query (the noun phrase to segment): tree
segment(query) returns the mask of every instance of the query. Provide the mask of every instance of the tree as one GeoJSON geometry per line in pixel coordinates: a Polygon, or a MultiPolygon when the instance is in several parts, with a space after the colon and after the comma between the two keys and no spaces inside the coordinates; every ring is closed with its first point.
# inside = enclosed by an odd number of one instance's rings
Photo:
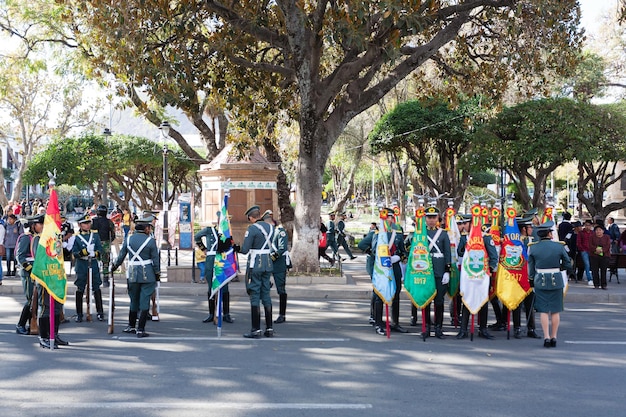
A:
{"type": "MultiPolygon", "coordinates": [[[[19,145],[17,149],[8,148],[11,158],[18,166],[13,178],[15,185],[10,200],[19,201],[22,190],[22,177],[32,157],[43,140],[55,136],[62,136],[75,127],[84,126],[90,122],[93,114],[91,109],[83,107],[82,96],[84,85],[80,78],[71,78],[65,74],[61,77],[58,71],[53,71],[47,67],[44,61],[6,57],[0,60],[0,109],[6,110],[9,120],[2,128],[5,136],[10,132],[14,133],[16,141],[19,145]]],[[[8,201],[5,193],[0,193],[0,203],[4,206],[8,201]]],[[[2,173],[0,173],[0,181],[4,181],[2,173]]]]}
{"type": "Polygon", "coordinates": [[[621,113],[587,103],[562,98],[529,101],[503,110],[478,133],[475,153],[481,157],[474,160],[475,165],[504,168],[511,177],[517,189],[516,197],[524,209],[545,206],[546,180],[556,168],[567,162],[577,160],[579,167],[579,199],[585,203],[591,213],[616,210],[616,205],[603,209],[602,195],[607,186],[620,179],[615,170],[615,162],[625,158],[623,140],[626,134],[621,113]],[[589,199],[582,194],[586,190],[592,190],[594,197],[589,199]],[[528,184],[533,184],[534,192],[531,196],[528,184]]]}
{"type": "Polygon", "coordinates": [[[460,204],[464,191],[469,184],[470,171],[462,167],[462,158],[467,157],[474,127],[479,121],[480,110],[477,100],[465,100],[456,108],[451,108],[450,104],[440,99],[421,100],[413,100],[401,103],[380,119],[370,134],[370,143],[374,152],[386,151],[393,154],[404,152],[412,163],[416,173],[416,179],[421,189],[420,194],[429,194],[434,197],[446,194],[451,197],[459,197],[456,201],[456,208],[460,204]]]}
{"type": "MultiPolygon", "coordinates": [[[[90,189],[94,195],[102,195],[101,180],[107,172],[109,180],[108,187],[111,191],[110,197],[120,205],[127,205],[132,201],[135,206],[149,209],[162,207],[163,166],[162,149],[160,145],[145,138],[122,135],[114,135],[107,141],[102,135],[86,134],[79,137],[60,138],[55,140],[38,152],[29,165],[24,177],[26,181],[32,184],[44,184],[48,181],[46,171],[56,169],[57,173],[57,183],[75,185],[82,189],[90,189]],[[120,191],[124,197],[119,196],[120,191]]],[[[169,150],[168,165],[169,181],[168,204],[170,208],[179,193],[198,188],[194,174],[195,166],[180,149],[169,150]]]]}
{"type": "MultiPolygon", "coordinates": [[[[296,269],[317,270],[318,260],[314,249],[317,245],[322,173],[331,148],[349,121],[376,103],[400,81],[428,62],[434,62],[443,75],[461,80],[466,87],[495,94],[505,88],[509,80],[526,79],[541,86],[542,79],[532,80],[532,74],[566,70],[574,62],[581,39],[579,28],[579,8],[576,0],[481,0],[430,2],[383,0],[304,1],[298,0],[221,2],[215,1],[194,2],[146,1],[91,1],[65,0],[67,16],[72,17],[76,35],[82,33],[96,41],[106,38],[108,43],[97,42],[87,53],[98,52],[103,61],[111,51],[106,45],[121,49],[130,59],[121,62],[145,63],[150,67],[143,78],[132,78],[127,81],[144,83],[150,92],[171,89],[174,82],[186,86],[197,81],[205,88],[204,77],[193,76],[186,80],[188,66],[200,74],[211,71],[214,94],[235,105],[243,99],[243,92],[251,89],[280,92],[280,100],[265,110],[264,114],[285,110],[299,123],[300,135],[296,185],[295,240],[292,252],[296,269]],[[162,68],[173,64],[179,71],[161,75],[162,68]]],[[[193,104],[196,96],[176,91],[168,97],[173,102],[187,99],[193,104]]]]}
{"type": "Polygon", "coordinates": [[[609,213],[626,207],[626,198],[620,201],[614,201],[605,205],[604,195],[608,187],[616,183],[621,184],[626,175],[626,171],[618,169],[618,164],[626,159],[626,144],[623,139],[626,135],[626,102],[591,107],[591,113],[586,121],[586,130],[587,140],[576,153],[579,174],[577,199],[585,206],[592,217],[604,219],[609,213]],[[584,191],[591,191],[590,195],[584,191]]]}

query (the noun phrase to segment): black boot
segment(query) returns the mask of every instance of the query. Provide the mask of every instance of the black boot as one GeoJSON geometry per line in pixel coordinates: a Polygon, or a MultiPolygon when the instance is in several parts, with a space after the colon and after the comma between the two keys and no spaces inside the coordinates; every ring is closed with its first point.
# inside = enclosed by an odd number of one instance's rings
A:
{"type": "Polygon", "coordinates": [[[411,307],[411,315],[410,326],[417,326],[417,323],[418,311],[416,306],[412,304],[411,307]]]}
{"type": "Polygon", "coordinates": [[[59,333],[59,327],[61,322],[60,317],[60,313],[59,315],[55,315],[55,343],[60,346],[66,346],[70,343],[60,338],[59,333]]]}
{"type": "Polygon", "coordinates": [[[130,311],[129,314],[129,322],[128,326],[124,329],[123,330],[124,333],[136,333],[136,325],[138,312],[136,311],[130,311]]]}
{"type": "Polygon", "coordinates": [[[31,317],[30,305],[26,304],[23,308],[17,325],[16,326],[16,333],[18,334],[27,335],[30,333],[29,332],[26,328],[26,324],[27,324],[31,317]]]}
{"type": "Polygon", "coordinates": [[[286,312],[287,300],[287,294],[280,294],[279,297],[279,315],[277,319],[276,319],[274,323],[282,323],[286,321],[285,316],[286,312]]]}
{"type": "Polygon", "coordinates": [[[83,294],[85,294],[81,291],[77,290],[75,294],[76,317],[75,322],[79,323],[83,321],[83,294]]]}
{"type": "Polygon", "coordinates": [[[461,323],[460,329],[458,334],[456,335],[456,339],[464,339],[468,337],[468,328],[469,316],[469,312],[466,307],[463,306],[462,310],[461,323]]]}
{"type": "Polygon", "coordinates": [[[148,314],[148,310],[141,310],[140,313],[138,326],[136,332],[138,338],[148,337],[150,335],[149,334],[145,332],[145,325],[147,321],[148,314]]]}
{"type": "Polygon", "coordinates": [[[103,309],[102,294],[100,289],[99,289],[94,292],[95,304],[96,304],[97,318],[98,321],[104,321],[103,309]]]}
{"type": "Polygon", "coordinates": [[[206,323],[213,322],[215,317],[215,309],[216,305],[214,296],[212,298],[210,292],[208,295],[208,299],[209,315],[204,318],[206,319],[203,319],[203,323],[206,323]]]}
{"type": "Polygon", "coordinates": [[[437,325],[436,323],[435,328],[435,337],[440,339],[444,339],[445,337],[445,336],[442,330],[442,325],[437,325]]]}
{"type": "Polygon", "coordinates": [[[272,307],[271,305],[269,306],[264,306],[265,317],[266,325],[266,329],[264,333],[265,338],[266,337],[271,337],[275,334],[274,333],[272,325],[273,321],[272,320],[272,307]]]}
{"type": "Polygon", "coordinates": [[[42,317],[38,319],[39,329],[39,343],[40,347],[50,349],[52,345],[52,349],[57,349],[58,345],[54,341],[50,342],[49,328],[50,324],[49,321],[49,317],[42,317]]]}
{"type": "Polygon", "coordinates": [[[251,321],[252,325],[249,333],[245,333],[243,336],[247,338],[261,338],[260,321],[260,306],[251,306],[251,321]]]}
{"type": "Polygon", "coordinates": [[[522,337],[521,329],[520,327],[516,327],[515,329],[514,327],[514,338],[517,339],[521,339],[522,337]]]}
{"type": "Polygon", "coordinates": [[[230,296],[229,292],[225,292],[222,294],[223,314],[223,321],[229,323],[233,323],[234,321],[230,314],[230,296]]]}
{"type": "Polygon", "coordinates": [[[444,339],[445,337],[442,329],[443,321],[444,305],[442,304],[440,305],[435,305],[435,337],[440,339],[444,339]]]}

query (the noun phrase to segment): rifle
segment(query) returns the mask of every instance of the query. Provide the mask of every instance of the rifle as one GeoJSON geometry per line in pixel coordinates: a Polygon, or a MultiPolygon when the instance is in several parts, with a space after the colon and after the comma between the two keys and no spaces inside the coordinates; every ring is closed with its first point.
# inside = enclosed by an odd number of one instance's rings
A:
{"type": "Polygon", "coordinates": [[[109,302],[108,321],[108,325],[107,334],[114,334],[114,274],[112,268],[112,263],[109,267],[110,280],[109,291],[109,302]]]}
{"type": "Polygon", "coordinates": [[[88,322],[92,322],[91,307],[91,301],[92,303],[91,296],[91,290],[93,283],[93,272],[91,266],[91,258],[89,258],[88,267],[88,279],[86,285],[87,306],[86,317],[86,321],[88,322]]]}
{"type": "Polygon", "coordinates": [[[152,301],[151,320],[154,321],[159,321],[159,310],[160,312],[159,303],[160,299],[159,301],[160,296],[159,295],[160,281],[157,281],[157,285],[156,286],[155,291],[152,295],[152,301]]]}
{"type": "Polygon", "coordinates": [[[39,334],[38,319],[38,290],[36,285],[33,281],[33,290],[30,307],[30,311],[31,315],[30,320],[30,333],[31,335],[35,334],[39,334]]]}

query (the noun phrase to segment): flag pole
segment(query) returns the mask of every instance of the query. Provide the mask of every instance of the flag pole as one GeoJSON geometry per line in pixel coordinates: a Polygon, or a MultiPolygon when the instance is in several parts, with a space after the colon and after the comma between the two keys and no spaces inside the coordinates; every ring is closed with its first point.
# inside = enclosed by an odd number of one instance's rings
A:
{"type": "Polygon", "coordinates": [[[390,339],[390,330],[389,311],[389,305],[387,304],[385,304],[386,308],[386,328],[387,338],[390,339]]]}
{"type": "Polygon", "coordinates": [[[49,303],[49,346],[52,351],[55,347],[55,342],[56,338],[55,331],[55,317],[54,313],[55,309],[55,301],[52,295],[48,291],[49,303]]]}
{"type": "Polygon", "coordinates": [[[474,329],[475,331],[474,324],[474,319],[475,315],[473,313],[471,316],[471,324],[470,337],[470,341],[473,341],[474,335],[474,329]]]}
{"type": "Polygon", "coordinates": [[[222,329],[222,288],[220,288],[220,289],[216,295],[217,315],[217,337],[219,338],[221,337],[222,329]]]}
{"type": "Polygon", "coordinates": [[[510,317],[511,313],[510,309],[507,308],[507,340],[510,340],[510,317]]]}
{"type": "Polygon", "coordinates": [[[421,309],[422,315],[422,337],[423,341],[426,341],[427,335],[427,324],[426,309],[424,308],[421,309]]]}

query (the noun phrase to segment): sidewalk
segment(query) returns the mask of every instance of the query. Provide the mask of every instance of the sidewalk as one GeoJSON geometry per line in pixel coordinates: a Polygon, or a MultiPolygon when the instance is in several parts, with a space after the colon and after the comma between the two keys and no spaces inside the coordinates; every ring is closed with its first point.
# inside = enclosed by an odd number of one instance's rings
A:
{"type": "MultiPolygon", "coordinates": [[[[305,276],[287,275],[287,290],[290,298],[306,298],[340,300],[369,300],[372,293],[371,281],[365,271],[365,256],[360,255],[355,261],[343,262],[343,276],[329,276],[329,272],[323,269],[320,276],[305,276]]],[[[586,281],[575,283],[571,281],[566,295],[565,302],[594,304],[601,303],[626,303],[626,271],[620,271],[621,279],[625,282],[618,284],[614,275],[608,285],[608,290],[596,289],[587,285],[586,281]]],[[[167,262],[165,253],[162,258],[162,264],[165,271],[162,275],[160,296],[188,297],[193,296],[206,297],[208,289],[208,284],[193,283],[190,272],[188,282],[168,282],[166,268],[167,262]]],[[[22,294],[21,280],[17,277],[3,277],[3,284],[0,288],[0,295],[22,294]]],[[[240,264],[243,265],[238,282],[230,282],[229,287],[231,295],[237,297],[247,297],[244,283],[245,257],[240,255],[240,264]]],[[[178,251],[178,267],[191,267],[191,255],[189,251],[178,251]]],[[[75,292],[74,277],[68,276],[68,295],[73,296],[75,292]]],[[[125,286],[124,275],[116,273],[116,289],[125,286]]],[[[173,266],[175,262],[173,252],[170,261],[173,266]]],[[[196,280],[199,280],[199,271],[196,269],[196,280]]],[[[402,294],[403,299],[407,296],[402,294]]]]}

